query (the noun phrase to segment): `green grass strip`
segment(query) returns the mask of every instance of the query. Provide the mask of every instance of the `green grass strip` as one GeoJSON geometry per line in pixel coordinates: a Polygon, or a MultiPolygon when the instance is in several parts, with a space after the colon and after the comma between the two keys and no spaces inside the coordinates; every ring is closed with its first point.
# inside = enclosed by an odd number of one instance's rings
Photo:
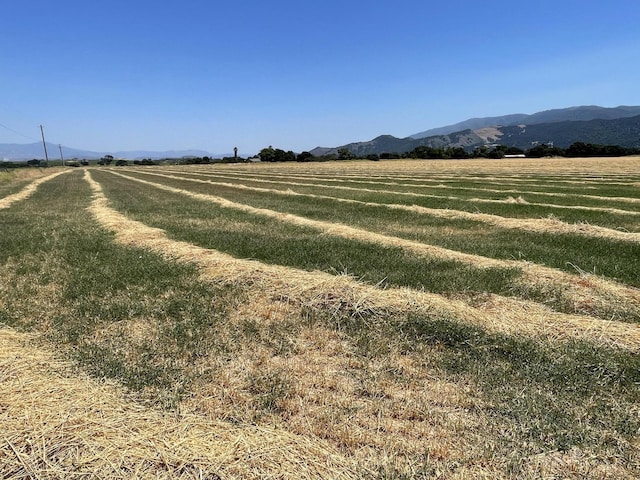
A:
{"type": "MultiPolygon", "coordinates": [[[[439,196],[425,195],[424,193],[396,192],[384,189],[376,190],[363,188],[347,187],[342,185],[330,186],[326,184],[301,184],[297,182],[285,182],[277,180],[254,180],[242,177],[231,179],[227,177],[207,174],[204,177],[219,181],[243,184],[249,186],[287,190],[292,188],[295,192],[335,196],[368,202],[379,203],[390,203],[410,205],[416,205],[432,208],[459,210],[474,213],[485,213],[514,218],[556,218],[567,223],[584,223],[628,231],[638,231],[640,223],[640,217],[634,213],[629,204],[625,205],[624,211],[629,211],[634,214],[613,213],[609,211],[574,209],[563,206],[537,205],[518,203],[496,203],[476,202],[456,196],[454,192],[439,196]]],[[[194,176],[194,174],[185,174],[185,176],[194,176]]]]}
{"type": "Polygon", "coordinates": [[[584,271],[601,275],[632,286],[640,287],[640,244],[588,237],[575,234],[548,234],[524,232],[519,230],[501,228],[474,221],[439,218],[415,213],[365,205],[340,203],[327,199],[280,195],[204,184],[163,177],[155,177],[157,182],[195,192],[211,194],[244,204],[293,214],[312,219],[346,224],[375,232],[439,246],[452,250],[493,258],[509,260],[525,260],[573,273],[584,271]]]}
{"type": "Polygon", "coordinates": [[[583,187],[571,188],[563,187],[556,189],[541,185],[531,185],[515,188],[511,186],[506,187],[496,184],[495,180],[487,185],[461,181],[452,183],[434,182],[434,184],[405,181],[359,179],[337,179],[318,177],[301,177],[286,175],[230,175],[217,173],[218,177],[234,180],[286,182],[311,186],[319,184],[332,187],[343,187],[379,190],[387,190],[403,193],[414,193],[418,195],[430,195],[444,197],[457,197],[461,200],[467,200],[475,198],[501,200],[510,197],[517,197],[521,196],[531,203],[564,205],[569,206],[588,206],[604,208],[616,208],[624,210],[638,210],[639,202],[633,202],[637,197],[637,192],[631,187],[627,187],[628,197],[622,194],[619,189],[607,184],[601,184],[597,190],[585,192],[583,187]],[[619,200],[615,197],[624,197],[619,200]]]}
{"type": "Polygon", "coordinates": [[[242,290],[203,284],[194,266],[169,262],[143,249],[122,247],[114,243],[112,234],[101,229],[84,207],[90,202],[91,192],[80,171],[50,180],[41,185],[32,197],[0,212],[0,231],[12,233],[0,235],[0,271],[5,283],[0,290],[0,323],[22,330],[37,330],[70,349],[72,355],[93,375],[116,378],[132,390],[153,389],[155,400],[168,407],[176,404],[196,377],[195,371],[188,375],[179,365],[207,352],[216,351],[225,354],[234,349],[232,338],[222,339],[216,335],[219,325],[228,321],[228,314],[243,294],[242,290]],[[156,340],[137,343],[126,334],[106,335],[103,331],[119,331],[124,323],[138,321],[156,331],[156,340]]]}
{"type": "Polygon", "coordinates": [[[512,281],[520,272],[515,268],[476,268],[453,261],[419,258],[398,247],[389,247],[321,234],[314,228],[293,225],[250,213],[223,208],[211,203],[204,206],[202,202],[108,174],[95,172],[94,177],[103,187],[107,196],[113,203],[115,208],[146,224],[166,230],[170,237],[228,253],[236,257],[257,259],[266,263],[283,265],[308,270],[319,270],[335,274],[346,272],[372,284],[383,283],[396,286],[407,286],[437,293],[476,292],[486,291],[504,294],[510,292],[512,281]]]}

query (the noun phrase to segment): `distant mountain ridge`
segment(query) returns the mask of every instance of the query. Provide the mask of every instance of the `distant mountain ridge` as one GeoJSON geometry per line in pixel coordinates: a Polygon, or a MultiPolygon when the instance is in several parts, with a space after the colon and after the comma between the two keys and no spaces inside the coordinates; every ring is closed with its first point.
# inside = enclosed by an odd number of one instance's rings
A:
{"type": "Polygon", "coordinates": [[[513,114],[495,117],[473,118],[454,124],[429,130],[411,135],[410,137],[416,139],[439,135],[444,135],[469,129],[473,130],[493,126],[514,126],[520,124],[531,125],[545,123],[553,123],[571,121],[585,121],[597,119],[603,120],[633,117],[640,114],[640,106],[603,107],[591,105],[548,110],[530,114],[513,114]]]}
{"type": "MultiPolygon", "coordinates": [[[[483,145],[502,145],[526,150],[539,143],[565,148],[575,142],[593,143],[635,148],[640,147],[640,106],[599,107],[591,105],[548,110],[531,114],[510,114],[496,117],[474,118],[451,125],[429,130],[403,138],[398,138],[391,135],[381,135],[369,141],[352,143],[335,147],[317,147],[309,152],[316,156],[337,154],[339,149],[346,148],[357,156],[363,157],[372,154],[408,152],[420,146],[427,146],[435,148],[460,147],[468,151],[483,145]]],[[[192,157],[204,157],[219,158],[233,154],[213,154],[202,150],[134,151],[101,152],[77,149],[63,146],[62,152],[65,159],[77,158],[96,159],[108,154],[128,160],[192,157]]],[[[41,142],[27,144],[0,144],[0,160],[15,161],[45,158],[41,142]]],[[[46,143],[50,160],[59,160],[59,145],[46,143]]],[[[239,154],[244,158],[251,155],[239,154]]]]}
{"type": "MultiPolygon", "coordinates": [[[[80,159],[97,159],[109,154],[117,158],[136,160],[145,158],[158,159],[166,158],[199,157],[207,156],[212,157],[233,156],[233,154],[214,154],[201,150],[186,150],[152,151],[140,150],[132,151],[101,152],[71,148],[71,147],[62,146],[62,154],[65,159],[77,158],[80,159]]],[[[0,160],[17,161],[44,158],[44,151],[42,142],[27,144],[0,144],[0,160]]],[[[46,142],[48,155],[50,160],[60,160],[60,154],[59,145],[46,142]]]]}
{"type": "Polygon", "coordinates": [[[434,148],[461,147],[468,151],[480,146],[493,145],[503,145],[509,147],[516,147],[526,150],[539,143],[552,144],[558,147],[565,148],[576,142],[616,145],[636,148],[640,147],[640,106],[624,106],[612,108],[593,106],[583,106],[539,112],[531,115],[517,114],[493,117],[471,119],[457,124],[430,130],[425,132],[447,132],[423,137],[418,134],[403,138],[397,138],[390,135],[382,135],[369,141],[351,143],[333,148],[319,147],[309,152],[315,155],[324,155],[337,154],[339,149],[346,148],[355,155],[362,157],[373,154],[409,152],[420,146],[426,146],[434,148]],[[450,131],[450,129],[462,127],[467,127],[460,130],[450,131]],[[497,122],[511,123],[506,125],[497,122]]]}

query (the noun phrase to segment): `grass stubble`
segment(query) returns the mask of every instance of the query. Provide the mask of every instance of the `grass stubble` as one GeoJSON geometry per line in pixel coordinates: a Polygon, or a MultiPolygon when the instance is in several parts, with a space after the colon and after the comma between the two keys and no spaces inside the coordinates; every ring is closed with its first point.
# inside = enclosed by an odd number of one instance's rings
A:
{"type": "MultiPolygon", "coordinates": [[[[380,290],[348,277],[298,271],[239,259],[167,239],[163,232],[130,220],[109,208],[95,186],[91,210],[103,227],[75,224],[87,247],[81,257],[58,260],[60,252],[41,252],[28,263],[33,245],[3,262],[2,277],[11,279],[0,294],[0,320],[21,329],[37,329],[75,350],[81,365],[99,377],[111,377],[128,386],[140,398],[170,407],[170,415],[130,401],[113,385],[98,384],[82,375],[50,373],[68,369],[28,356],[40,354],[33,342],[25,349],[24,334],[3,332],[3,382],[14,380],[22,387],[13,401],[26,418],[32,405],[42,416],[30,416],[29,437],[18,420],[5,434],[0,464],[55,477],[57,468],[96,469],[121,479],[132,472],[169,478],[199,478],[215,463],[214,475],[232,478],[342,478],[533,478],[561,476],[571,478],[632,478],[638,475],[637,340],[633,341],[633,325],[575,316],[577,323],[566,331],[562,324],[573,317],[559,314],[556,330],[546,331],[547,314],[536,320],[530,312],[499,312],[494,316],[465,304],[407,289],[380,290]],[[29,303],[16,294],[18,282],[34,285],[29,303]],[[41,400],[53,392],[61,399],[59,411],[41,400]],[[126,277],[114,289],[104,281],[113,275],[126,277]],[[79,267],[93,257],[92,276],[79,267]],[[133,281],[125,276],[135,262],[139,264],[133,281]],[[114,231],[119,248],[101,228],[114,231]],[[152,283],[168,277],[156,292],[152,283]],[[317,460],[319,469],[305,473],[317,460]],[[122,458],[129,444],[132,455],[122,458]],[[268,470],[283,461],[281,470],[268,470]],[[82,278],[82,288],[73,287],[82,278]]],[[[3,406],[2,420],[19,418],[20,413],[3,406]]],[[[67,228],[71,250],[78,251],[73,228],[67,228]]],[[[64,219],[49,217],[38,225],[42,228],[64,219]]]]}
{"type": "Polygon", "coordinates": [[[206,202],[210,202],[225,208],[274,219],[278,221],[295,225],[314,228],[323,234],[391,248],[399,248],[410,254],[429,260],[453,261],[474,268],[498,271],[515,270],[520,272],[513,282],[511,293],[527,298],[546,301],[549,306],[566,312],[594,314],[604,318],[627,319],[637,322],[640,317],[640,291],[617,282],[584,272],[577,276],[533,263],[514,260],[504,260],[461,252],[433,245],[353,227],[345,224],[311,219],[306,217],[263,208],[258,208],[213,195],[197,193],[112,172],[112,174],[146,185],[170,192],[188,196],[206,202]]]}
{"type": "Polygon", "coordinates": [[[388,203],[379,203],[363,201],[335,196],[306,193],[301,193],[288,189],[265,188],[248,186],[240,183],[219,182],[175,175],[150,172],[145,173],[161,177],[192,181],[205,184],[258,192],[276,195],[330,200],[341,203],[361,205],[377,208],[381,207],[448,219],[459,219],[482,222],[496,227],[520,230],[528,232],[560,234],[575,234],[592,237],[634,242],[640,242],[640,233],[623,231],[584,223],[572,224],[562,221],[557,218],[512,218],[498,215],[450,209],[432,208],[416,205],[388,203]]]}

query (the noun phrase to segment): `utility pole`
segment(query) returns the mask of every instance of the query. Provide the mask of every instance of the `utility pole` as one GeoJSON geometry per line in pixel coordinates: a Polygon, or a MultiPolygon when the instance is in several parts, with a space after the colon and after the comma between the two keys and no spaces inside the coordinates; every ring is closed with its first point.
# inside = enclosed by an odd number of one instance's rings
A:
{"type": "Polygon", "coordinates": [[[64,160],[62,152],[61,145],[59,144],[60,155],[62,166],[64,166],[64,160]]]}
{"type": "Polygon", "coordinates": [[[44,150],[45,154],[46,166],[48,166],[49,162],[48,160],[48,156],[47,152],[45,139],[43,131],[43,127],[44,126],[40,125],[41,132],[43,143],[44,150]]]}

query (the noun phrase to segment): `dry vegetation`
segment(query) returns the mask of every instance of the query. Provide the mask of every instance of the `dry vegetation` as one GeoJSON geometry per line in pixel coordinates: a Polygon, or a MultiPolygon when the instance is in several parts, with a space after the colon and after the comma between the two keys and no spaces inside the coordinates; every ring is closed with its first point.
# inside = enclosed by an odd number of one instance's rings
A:
{"type": "Polygon", "coordinates": [[[0,329],[0,377],[3,388],[1,401],[0,468],[4,478],[166,478],[201,479],[268,477],[357,479],[348,461],[325,443],[294,435],[282,430],[253,426],[237,426],[187,413],[155,411],[138,404],[113,382],[97,381],[86,376],[42,349],[30,335],[0,329]]]}
{"type": "MultiPolygon", "coordinates": [[[[208,181],[209,194],[172,184],[177,169],[151,170],[157,181],[150,182],[136,169],[80,171],[27,186],[17,196],[0,198],[0,228],[15,228],[16,243],[5,242],[0,272],[0,473],[6,478],[371,478],[636,478],[640,473],[640,360],[639,290],[636,286],[612,278],[457,251],[339,223],[246,204],[215,195],[222,182],[208,181]],[[206,210],[214,203],[242,215],[246,236],[256,230],[254,220],[315,229],[322,238],[336,237],[373,246],[399,248],[407,255],[426,261],[441,257],[478,268],[498,266],[517,269],[512,295],[462,291],[439,294],[416,288],[371,284],[347,274],[298,268],[234,256],[181,238],[178,230],[167,231],[142,221],[146,215],[117,202],[116,191],[126,188],[137,202],[152,202],[141,187],[199,201],[206,210]],[[542,298],[560,296],[573,307],[566,313],[515,293],[537,289],[542,298]],[[62,191],[75,195],[59,202],[82,206],[60,214],[54,201],[62,191]],[[56,246],[49,249],[19,243],[32,236],[56,246]],[[76,258],[73,252],[86,243],[86,252],[76,258]],[[35,214],[50,203],[41,220],[35,214]],[[48,186],[58,189],[46,197],[48,186]]],[[[617,185],[638,189],[640,158],[629,159],[428,162],[403,162],[222,166],[180,169],[180,175],[220,174],[248,180],[230,180],[238,189],[261,190],[248,185],[257,179],[290,175],[313,177],[318,185],[331,178],[438,179],[523,182],[522,189],[536,189],[524,181],[592,186],[617,185]]],[[[387,207],[435,217],[471,218],[497,228],[565,234],[636,244],[638,229],[616,238],[612,228],[537,218],[526,219],[390,203],[387,207]]],[[[336,205],[373,203],[343,198],[333,190],[328,195],[304,194],[307,198],[336,198],[336,205]]],[[[189,228],[213,228],[214,222],[189,216],[189,228]]],[[[261,193],[295,197],[303,194],[267,188],[261,193]]]]}
{"type": "Polygon", "coordinates": [[[32,195],[40,184],[57,176],[65,172],[64,170],[58,171],[54,173],[46,172],[47,174],[41,169],[21,169],[16,172],[7,173],[3,174],[7,183],[10,181],[21,182],[32,180],[22,189],[15,193],[4,196],[0,199],[0,209],[8,208],[11,204],[24,199],[32,195]]]}

